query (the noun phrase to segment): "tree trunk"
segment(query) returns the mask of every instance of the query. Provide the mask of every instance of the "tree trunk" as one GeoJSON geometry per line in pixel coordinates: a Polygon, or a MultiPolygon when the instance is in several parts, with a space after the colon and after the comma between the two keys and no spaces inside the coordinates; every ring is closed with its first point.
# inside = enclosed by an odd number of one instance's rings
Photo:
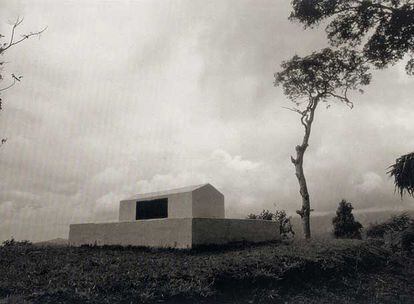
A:
{"type": "Polygon", "coordinates": [[[306,148],[297,145],[296,150],[296,158],[293,162],[294,164],[296,173],[295,173],[299,183],[301,198],[302,196],[302,209],[296,212],[301,216],[303,227],[303,233],[305,238],[307,239],[311,238],[310,221],[310,199],[305,176],[303,170],[303,158],[306,148]]]}
{"type": "Polygon", "coordinates": [[[307,186],[306,180],[303,169],[303,164],[304,154],[308,146],[308,144],[315,112],[318,102],[318,98],[311,98],[309,105],[305,111],[302,114],[301,122],[305,129],[305,132],[302,143],[301,145],[296,146],[296,158],[291,157],[291,160],[295,167],[295,174],[298,180],[299,185],[300,189],[300,194],[302,198],[302,209],[295,211],[301,216],[303,227],[303,234],[306,239],[311,239],[310,220],[310,212],[313,211],[310,207],[310,198],[307,186]]]}

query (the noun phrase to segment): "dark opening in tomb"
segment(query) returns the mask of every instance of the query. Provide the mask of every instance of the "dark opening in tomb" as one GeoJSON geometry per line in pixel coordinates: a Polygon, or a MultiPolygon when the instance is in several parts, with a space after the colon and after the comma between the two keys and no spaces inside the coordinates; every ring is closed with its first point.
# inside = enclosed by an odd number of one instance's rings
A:
{"type": "Polygon", "coordinates": [[[168,201],[167,197],[162,199],[158,199],[145,201],[138,201],[136,205],[136,220],[147,219],[163,218],[167,218],[168,216],[168,201]]]}

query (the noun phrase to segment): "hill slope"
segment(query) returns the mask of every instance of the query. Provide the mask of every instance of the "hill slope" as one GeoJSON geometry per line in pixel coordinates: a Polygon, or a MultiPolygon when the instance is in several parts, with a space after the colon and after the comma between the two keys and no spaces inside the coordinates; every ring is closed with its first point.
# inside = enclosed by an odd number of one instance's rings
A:
{"type": "Polygon", "coordinates": [[[320,242],[296,242],[292,245],[270,244],[252,246],[244,245],[222,247],[191,251],[153,250],[137,248],[103,247],[43,247],[17,244],[0,247],[0,302],[7,303],[120,303],[138,302],[143,303],[165,302],[170,303],[281,303],[364,303],[373,302],[377,303],[394,302],[405,303],[406,299],[414,298],[414,286],[410,283],[414,274],[413,259],[397,257],[374,244],[361,241],[337,240],[320,242]]]}

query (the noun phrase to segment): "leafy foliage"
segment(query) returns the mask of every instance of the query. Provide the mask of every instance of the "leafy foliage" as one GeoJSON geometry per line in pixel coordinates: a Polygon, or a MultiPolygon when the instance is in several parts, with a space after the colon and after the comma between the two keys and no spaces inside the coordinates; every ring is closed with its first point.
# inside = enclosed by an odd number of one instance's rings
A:
{"type": "Polygon", "coordinates": [[[249,219],[256,219],[265,220],[269,220],[271,221],[275,219],[275,217],[274,213],[273,213],[268,210],[262,210],[262,212],[261,213],[257,215],[253,214],[250,214],[246,217],[249,219]]]}
{"type": "Polygon", "coordinates": [[[348,97],[348,91],[358,89],[362,92],[361,86],[369,84],[371,76],[368,72],[368,68],[363,59],[357,52],[343,48],[338,50],[333,50],[329,48],[325,48],[319,52],[315,52],[310,55],[304,57],[300,57],[296,55],[291,59],[282,63],[282,71],[275,74],[275,85],[282,85],[285,94],[296,106],[288,109],[300,115],[300,121],[304,128],[304,135],[301,144],[295,147],[296,153],[296,157],[291,156],[291,161],[294,165],[302,199],[302,208],[296,212],[302,217],[304,234],[305,238],[311,238],[310,223],[310,216],[311,208],[310,199],[303,167],[304,154],[307,148],[308,148],[312,125],[317,107],[320,102],[327,102],[331,100],[338,100],[346,104],[352,108],[353,104],[348,97]]]}
{"type": "Polygon", "coordinates": [[[280,234],[282,238],[287,239],[292,238],[295,234],[293,227],[291,223],[291,217],[288,217],[285,210],[275,210],[275,212],[274,213],[268,210],[264,210],[259,214],[257,215],[253,214],[249,214],[246,219],[257,219],[264,220],[277,221],[279,224],[280,234]]]}
{"type": "Polygon", "coordinates": [[[374,238],[383,238],[387,232],[399,232],[403,231],[408,228],[413,221],[408,215],[407,213],[401,213],[403,214],[393,216],[388,220],[382,223],[370,224],[367,230],[367,236],[374,238]]]}
{"type": "Polygon", "coordinates": [[[279,222],[280,231],[282,238],[287,239],[294,237],[295,233],[291,222],[291,217],[288,217],[285,210],[276,210],[274,215],[275,219],[279,222]]]}
{"type": "Polygon", "coordinates": [[[348,91],[357,89],[361,86],[369,84],[371,76],[368,70],[368,66],[364,64],[364,60],[357,52],[343,48],[338,50],[333,50],[330,48],[326,48],[318,52],[314,52],[310,55],[303,57],[296,55],[291,59],[282,63],[282,71],[275,74],[275,85],[283,85],[284,93],[287,96],[299,106],[299,102],[303,99],[307,101],[311,98],[317,98],[326,102],[328,98],[335,98],[348,104],[352,104],[347,96],[348,91]]]}
{"type": "MultiPolygon", "coordinates": [[[[361,53],[364,60],[379,68],[384,68],[401,60],[406,56],[410,56],[406,64],[405,69],[408,75],[414,75],[414,0],[409,0],[292,0],[293,11],[290,16],[290,20],[296,20],[308,27],[318,26],[323,21],[327,22],[326,32],[331,45],[337,47],[342,46],[361,53]]],[[[402,197],[405,190],[410,195],[414,194],[414,180],[413,153],[400,157],[392,167],[390,174],[395,177],[395,184],[402,197]]]]}
{"type": "Polygon", "coordinates": [[[352,213],[353,208],[351,203],[343,199],[339,204],[338,208],[336,212],[336,216],[332,220],[334,228],[334,236],[337,238],[354,238],[361,239],[361,229],[364,227],[360,223],[356,221],[352,213]]]}
{"type": "Polygon", "coordinates": [[[400,157],[396,160],[395,164],[393,164],[388,172],[389,175],[394,178],[395,189],[397,189],[402,199],[404,192],[405,192],[414,197],[414,151],[413,153],[407,154],[400,157]]]}
{"type": "MultiPolygon", "coordinates": [[[[327,21],[326,31],[328,38],[333,46],[344,46],[353,47],[362,46],[364,57],[377,67],[383,68],[400,60],[406,55],[414,56],[414,2],[409,0],[307,0],[292,0],[293,10],[289,19],[299,21],[307,27],[313,27],[318,25],[323,21],[327,21]]],[[[412,58],[406,65],[407,72],[412,73],[413,63],[412,58]]]]}
{"type": "Polygon", "coordinates": [[[414,220],[409,217],[407,213],[402,214],[397,216],[392,216],[388,221],[378,224],[371,224],[367,231],[367,236],[374,238],[379,238],[384,240],[385,246],[395,251],[400,251],[411,252],[414,248],[414,220]]]}

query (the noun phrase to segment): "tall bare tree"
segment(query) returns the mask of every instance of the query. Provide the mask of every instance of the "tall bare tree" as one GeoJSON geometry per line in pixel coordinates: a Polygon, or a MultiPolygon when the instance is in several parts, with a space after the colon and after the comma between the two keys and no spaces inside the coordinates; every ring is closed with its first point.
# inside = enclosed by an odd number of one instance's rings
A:
{"type": "MultiPolygon", "coordinates": [[[[10,37],[7,37],[1,34],[0,35],[0,56],[4,55],[6,51],[15,46],[32,37],[38,37],[47,29],[45,28],[36,32],[32,32],[18,35],[16,32],[18,27],[21,25],[24,19],[22,18],[17,18],[17,20],[11,24],[10,37]]],[[[3,109],[3,101],[1,97],[1,93],[9,89],[17,83],[21,81],[22,76],[17,76],[11,72],[9,83],[4,86],[0,86],[0,111],[4,110],[3,109]]],[[[6,62],[2,58],[0,61],[0,84],[4,81],[3,73],[3,69],[6,62]]],[[[0,147],[6,142],[6,138],[2,138],[0,142],[0,147]]]]}
{"type": "Polygon", "coordinates": [[[275,74],[275,85],[281,85],[286,96],[293,102],[295,106],[286,108],[300,115],[300,121],[304,129],[304,135],[301,143],[295,147],[296,156],[291,158],[299,185],[302,202],[302,208],[296,212],[302,217],[304,238],[311,238],[310,219],[311,205],[310,196],[304,172],[304,155],[308,147],[313,123],[318,105],[322,103],[329,107],[331,102],[335,100],[345,104],[352,109],[353,103],[348,97],[348,91],[358,89],[362,86],[369,84],[371,76],[368,72],[368,66],[364,63],[364,59],[356,52],[345,49],[334,50],[327,48],[319,52],[315,52],[310,55],[304,57],[300,57],[296,55],[291,59],[282,63],[282,70],[275,74]]]}
{"type": "MultiPolygon", "coordinates": [[[[304,24],[305,28],[317,26],[323,22],[326,26],[327,37],[333,47],[341,46],[360,51],[368,63],[377,68],[384,68],[407,58],[405,69],[408,75],[414,75],[414,0],[293,0],[290,19],[304,24]]],[[[414,153],[399,156],[388,173],[394,177],[395,185],[402,197],[405,191],[413,197],[414,191],[414,153]]]]}

